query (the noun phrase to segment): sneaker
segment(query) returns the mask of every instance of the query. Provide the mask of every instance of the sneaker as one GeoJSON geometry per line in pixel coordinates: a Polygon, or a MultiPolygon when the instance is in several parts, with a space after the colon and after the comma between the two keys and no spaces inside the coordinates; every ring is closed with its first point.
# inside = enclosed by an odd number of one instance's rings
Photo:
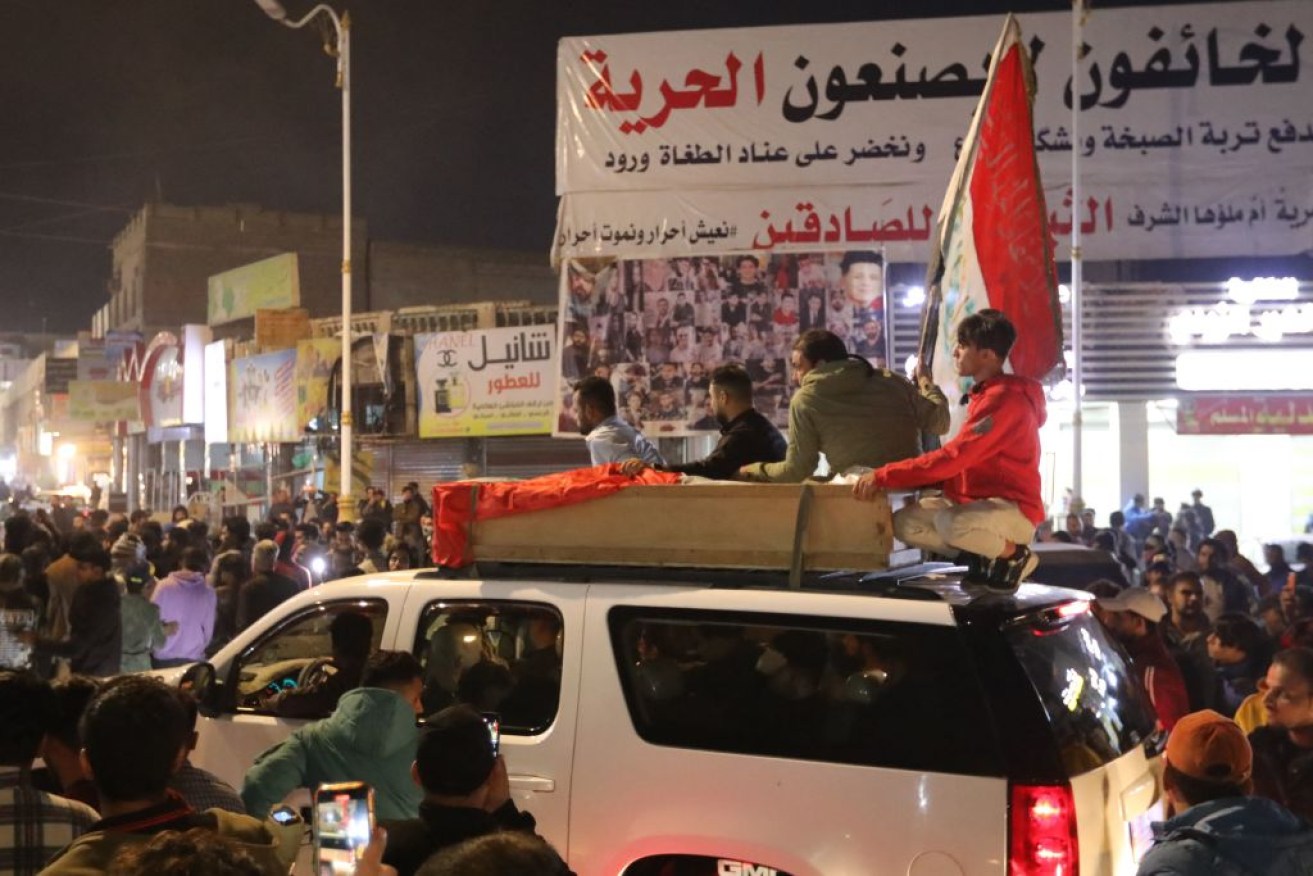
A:
{"type": "Polygon", "coordinates": [[[967,566],[967,570],[962,579],[964,584],[987,584],[990,577],[993,563],[992,559],[981,555],[963,551],[956,558],[956,563],[967,566]]]}
{"type": "Polygon", "coordinates": [[[1034,571],[1038,564],[1038,558],[1026,545],[1017,545],[1014,554],[1008,558],[997,558],[993,561],[988,580],[988,587],[996,592],[1011,593],[1016,591],[1022,582],[1034,571]]]}

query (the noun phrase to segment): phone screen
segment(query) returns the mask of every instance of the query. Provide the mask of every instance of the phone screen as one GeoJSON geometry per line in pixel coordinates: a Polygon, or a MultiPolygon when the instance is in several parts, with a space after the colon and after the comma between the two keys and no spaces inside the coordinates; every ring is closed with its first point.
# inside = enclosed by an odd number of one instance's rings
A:
{"type": "Polygon", "coordinates": [[[319,876],[352,876],[365,848],[368,844],[374,827],[373,792],[367,784],[359,782],[320,785],[315,798],[315,839],[318,856],[319,876]]]}
{"type": "Polygon", "coordinates": [[[485,712],[481,715],[487,726],[489,734],[492,751],[494,758],[499,756],[500,738],[500,717],[499,713],[491,712],[485,712]]]}

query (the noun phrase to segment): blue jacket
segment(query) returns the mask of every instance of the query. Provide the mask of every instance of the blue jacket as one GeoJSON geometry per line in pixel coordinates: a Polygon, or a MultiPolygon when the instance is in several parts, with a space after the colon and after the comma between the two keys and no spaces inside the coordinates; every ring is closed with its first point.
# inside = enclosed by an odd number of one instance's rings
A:
{"type": "Polygon", "coordinates": [[[241,794],[247,812],[261,819],[292,790],[304,787],[312,791],[321,783],[364,781],[374,788],[376,817],[380,820],[416,818],[423,793],[410,777],[419,735],[413,706],[394,692],[378,688],[358,688],[343,694],[332,716],[298,729],[292,736],[261,754],[246,774],[241,794]]]}
{"type": "Polygon", "coordinates": [[[1271,800],[1253,796],[1221,799],[1198,805],[1165,822],[1153,824],[1155,843],[1140,864],[1137,876],[1270,876],[1308,876],[1313,873],[1313,828],[1293,813],[1271,800]]]}

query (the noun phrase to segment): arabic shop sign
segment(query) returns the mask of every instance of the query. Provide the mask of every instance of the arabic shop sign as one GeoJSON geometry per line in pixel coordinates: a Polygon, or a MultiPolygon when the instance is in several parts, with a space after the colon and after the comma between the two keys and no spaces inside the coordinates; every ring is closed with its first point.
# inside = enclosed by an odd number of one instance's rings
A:
{"type": "Polygon", "coordinates": [[[554,327],[543,326],[415,335],[414,341],[416,350],[419,406],[419,436],[424,438],[538,434],[549,434],[553,429],[555,380],[552,369],[555,356],[554,327]]]}
{"type": "MultiPolygon", "coordinates": [[[[814,204],[821,216],[821,244],[844,246],[844,234],[827,236],[829,213],[842,217],[844,209],[904,218],[909,207],[918,224],[924,205],[937,210],[985,76],[997,17],[964,18],[585,37],[562,39],[558,53],[557,191],[563,198],[555,256],[671,256],[708,245],[728,249],[815,247],[817,240],[793,238],[784,228],[807,232],[796,204],[814,204]],[[632,222],[642,250],[620,238],[632,222]],[[724,231],[710,240],[696,228],[724,231]]],[[[1020,21],[1036,63],[1035,144],[1056,234],[1081,224],[1089,259],[1288,254],[1313,247],[1313,105],[1306,99],[1313,70],[1313,5],[1299,0],[1094,10],[1083,33],[1089,47],[1080,82],[1071,82],[1069,12],[1026,14],[1020,21]],[[1083,202],[1073,206],[1068,195],[1073,149],[1081,155],[1083,202]],[[1078,141],[1069,134],[1071,103],[1078,101],[1083,113],[1078,141]]],[[[928,246],[918,239],[883,233],[883,218],[869,241],[889,245],[893,256],[924,255],[928,246]]]]}
{"type": "Polygon", "coordinates": [[[1177,411],[1177,430],[1179,434],[1216,435],[1261,434],[1313,434],[1313,395],[1235,395],[1198,395],[1182,398],[1177,411]]]}
{"type": "Polygon", "coordinates": [[[1299,284],[1295,278],[1259,278],[1250,282],[1233,278],[1228,284],[1228,299],[1206,308],[1198,307],[1179,311],[1168,318],[1168,333],[1172,344],[1179,346],[1197,344],[1214,345],[1223,344],[1233,339],[1246,339],[1266,343],[1278,343],[1287,337],[1313,334],[1313,302],[1289,303],[1299,296],[1299,284]]]}

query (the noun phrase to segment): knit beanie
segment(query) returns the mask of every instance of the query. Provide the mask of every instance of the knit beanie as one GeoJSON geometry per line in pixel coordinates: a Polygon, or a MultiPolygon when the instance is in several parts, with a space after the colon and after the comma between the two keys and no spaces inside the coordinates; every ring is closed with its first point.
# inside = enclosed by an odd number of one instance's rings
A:
{"type": "Polygon", "coordinates": [[[119,564],[136,563],[145,561],[146,549],[144,542],[134,533],[126,533],[113,543],[111,551],[111,559],[119,564]]]}

